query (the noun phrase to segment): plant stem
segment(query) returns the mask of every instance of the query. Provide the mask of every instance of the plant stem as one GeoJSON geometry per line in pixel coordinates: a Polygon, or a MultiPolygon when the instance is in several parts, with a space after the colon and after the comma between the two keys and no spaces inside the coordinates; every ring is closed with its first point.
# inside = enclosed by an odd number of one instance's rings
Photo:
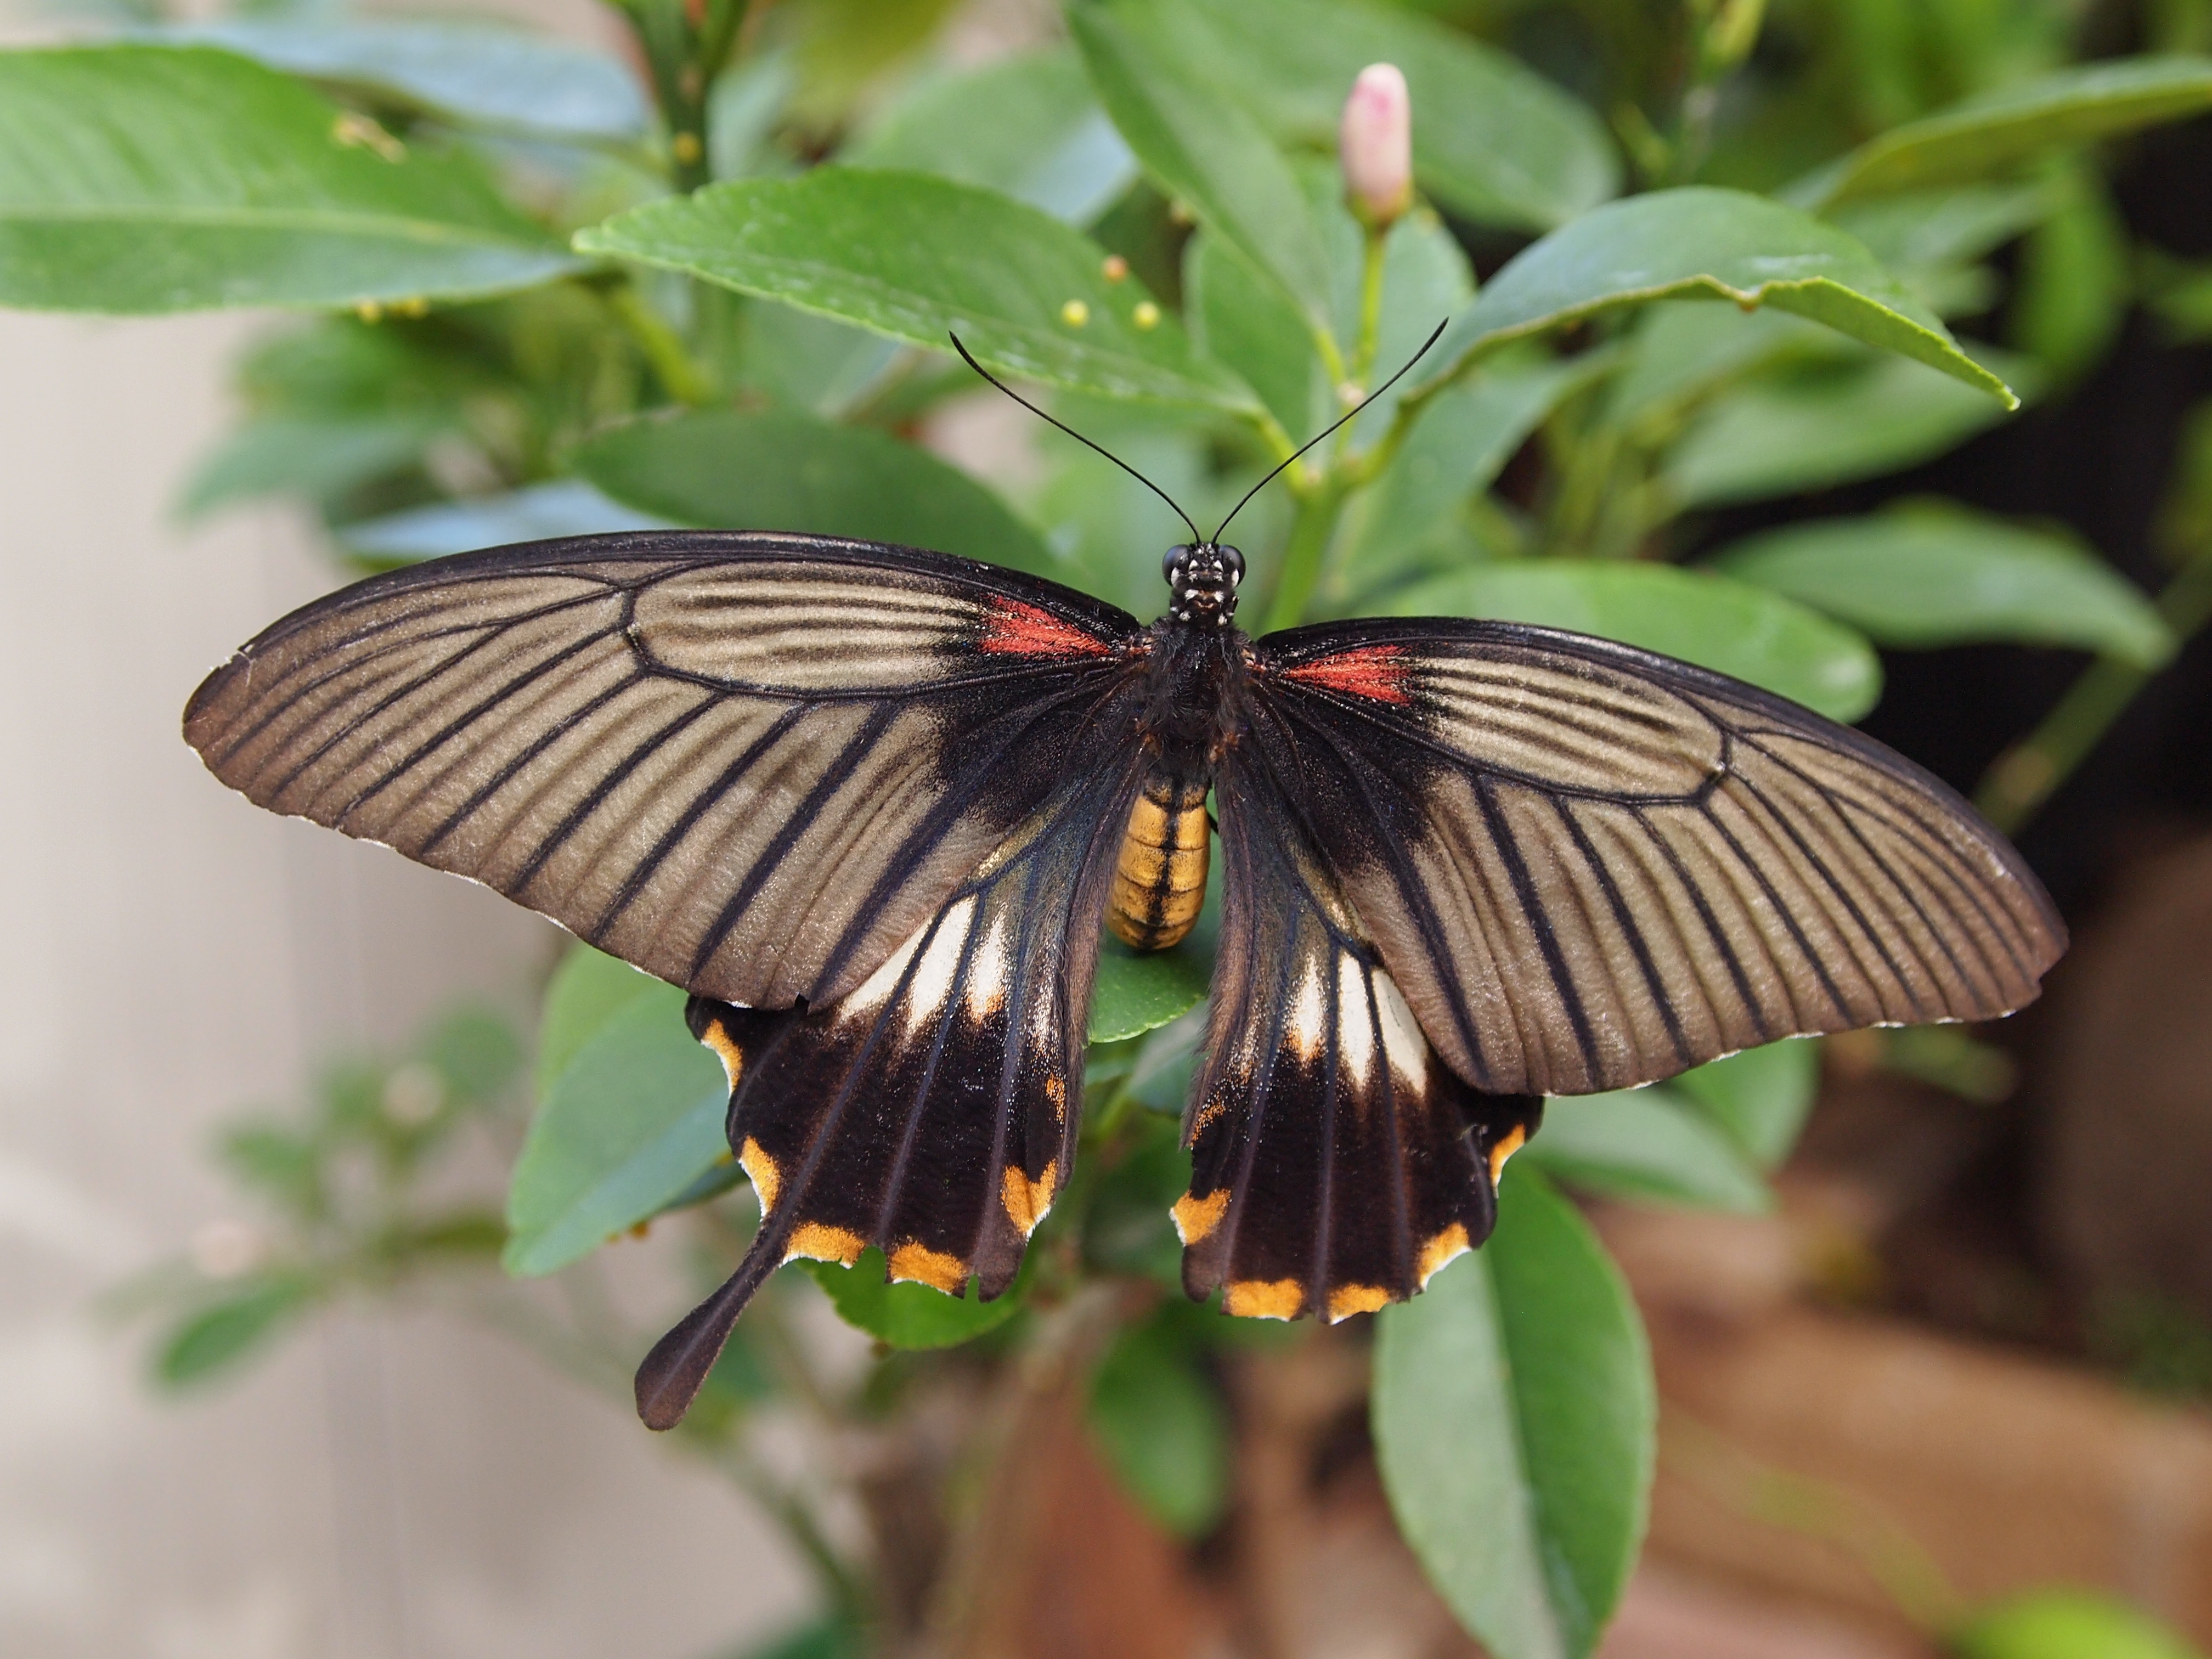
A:
{"type": "Polygon", "coordinates": [[[1387,234],[1370,226],[1365,230],[1358,335],[1352,376],[1363,390],[1371,374],[1379,343],[1387,234]]]}
{"type": "Polygon", "coordinates": [[[1321,575],[1323,563],[1346,499],[1346,480],[1334,472],[1323,475],[1312,492],[1300,498],[1273,598],[1266,616],[1265,630],[1271,632],[1296,625],[1301,619],[1321,575]]]}
{"type": "MultiPolygon", "coordinates": [[[[2011,834],[2026,823],[2074,771],[2158,671],[2105,656],[2088,666],[2033,731],[2005,750],[1990,766],[1976,793],[1976,805],[2000,830],[2011,834]]],[[[2185,642],[2212,619],[2212,550],[2201,550],[2171,580],[2156,601],[2156,607],[2178,641],[2185,642]]]]}
{"type": "Polygon", "coordinates": [[[625,276],[605,290],[606,302],[623,325],[670,396],[688,406],[697,407],[714,402],[717,392],[713,383],[692,357],[679,333],[648,303],[634,282],[625,276]]]}

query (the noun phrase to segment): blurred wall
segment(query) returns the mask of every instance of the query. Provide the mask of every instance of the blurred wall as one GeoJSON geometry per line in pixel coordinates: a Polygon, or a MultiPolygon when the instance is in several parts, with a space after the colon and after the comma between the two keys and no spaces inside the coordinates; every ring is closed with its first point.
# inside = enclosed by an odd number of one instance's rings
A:
{"type": "MultiPolygon", "coordinates": [[[[333,580],[307,529],[275,514],[229,516],[187,534],[169,514],[185,473],[226,426],[225,365],[263,318],[96,322],[0,312],[0,1653],[70,1659],[500,1658],[706,1659],[803,1612],[804,1585],[766,1528],[719,1480],[687,1467],[621,1411],[496,1341],[430,1316],[338,1316],[235,1385],[182,1402],[152,1398],[142,1381],[146,1333],[96,1317],[93,1299],[137,1269],[176,1252],[229,1202],[206,1157],[213,1127],[245,1105],[291,1098],[318,1056],[403,1037],[426,1011],[463,991],[521,1004],[553,944],[547,928],[482,890],[409,866],[392,854],[256,811],[216,784],[178,738],[179,711],[198,678],[257,629],[333,580]]],[[[26,32],[0,1],[0,40],[26,32]]]]}

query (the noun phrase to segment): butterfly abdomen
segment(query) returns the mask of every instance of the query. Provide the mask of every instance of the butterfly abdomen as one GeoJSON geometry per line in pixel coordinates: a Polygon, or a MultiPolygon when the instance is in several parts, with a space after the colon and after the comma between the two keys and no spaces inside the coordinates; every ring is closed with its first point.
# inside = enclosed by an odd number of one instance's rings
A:
{"type": "Polygon", "coordinates": [[[1202,905],[1206,878],[1209,834],[1204,781],[1156,772],[1147,780],[1133,809],[1119,855],[1107,924],[1116,937],[1137,950],[1164,949],[1181,942],[1192,930],[1202,905]]]}

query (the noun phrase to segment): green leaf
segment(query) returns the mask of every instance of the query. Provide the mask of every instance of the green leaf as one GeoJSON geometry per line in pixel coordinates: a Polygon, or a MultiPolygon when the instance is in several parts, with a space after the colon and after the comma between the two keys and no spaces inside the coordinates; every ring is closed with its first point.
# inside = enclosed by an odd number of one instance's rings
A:
{"type": "Polygon", "coordinates": [[[1771,589],[1850,623],[1882,645],[1924,648],[1971,641],[2004,640],[2086,648],[2148,669],[2166,662],[2175,649],[2172,634],[2142,593],[2068,534],[2025,527],[1953,507],[1917,506],[1861,518],[1821,520],[1767,532],[1729,545],[1711,562],[1734,577],[1771,589]]]}
{"type": "Polygon", "coordinates": [[[154,39],[219,47],[303,78],[370,90],[421,109],[473,124],[552,136],[611,140],[640,137],[647,128],[651,111],[641,86],[617,58],[550,36],[480,23],[445,21],[245,16],[159,30],[154,39]]]}
{"type": "Polygon", "coordinates": [[[2177,1632],[2106,1593],[2071,1587],[2029,1590],[1978,1611],[1945,1644],[1959,1659],[2203,1659],[2203,1650],[2177,1632]]]}
{"type": "Polygon", "coordinates": [[[1764,1182],[1729,1135],[1662,1085],[1651,1087],[1548,1101],[1543,1126],[1522,1155],[1561,1182],[1602,1195],[1747,1213],[1764,1213],[1772,1203],[1764,1182]]]}
{"type": "Polygon", "coordinates": [[[1185,313],[1195,345],[1249,384],[1287,434],[1313,431],[1315,410],[1326,406],[1331,390],[1309,325],[1294,301],[1223,237],[1202,228],[1192,236],[1185,250],[1183,276],[1185,313]]]}
{"type": "Polygon", "coordinates": [[[1656,1401],[1644,1334],[1625,1284],[1581,1217],[1539,1176],[1516,1159],[1502,1186],[1498,1230],[1484,1249],[1444,1270],[1422,1295],[1378,1315],[1371,1419],[1384,1486],[1401,1533],[1458,1620],[1499,1659],[1579,1659],[1591,1651],[1617,1603],[1642,1539],[1653,1460],[1656,1401]]]}
{"type": "Polygon", "coordinates": [[[219,507],[281,493],[320,502],[416,466],[430,441],[453,425],[450,417],[427,412],[409,414],[274,415],[255,419],[235,429],[200,464],[178,506],[186,517],[197,517],[219,507]]]}
{"type": "Polygon", "coordinates": [[[793,180],[742,179],[635,209],[578,234],[578,248],[671,269],[933,349],[948,349],[947,331],[957,331],[977,359],[998,372],[1102,395],[1250,412],[1257,402],[1230,374],[1194,354],[1177,320],[1165,313],[1148,329],[1133,320],[1149,298],[1134,276],[1109,283],[1097,244],[1047,215],[990,191],[918,174],[820,167],[793,180]]]}
{"type": "Polygon", "coordinates": [[[523,1055],[514,1029],[504,1017],[484,1009],[463,1006],[443,1016],[425,1033],[420,1043],[420,1054],[439,1072],[453,1094],[467,1101],[483,1102],[493,1099],[508,1086],[520,1069],[523,1055]]]}
{"type": "Polygon", "coordinates": [[[834,1615],[801,1626],[757,1645],[748,1645],[726,1659],[864,1659],[869,1650],[866,1633],[841,1616],[834,1615]]]}
{"type": "Polygon", "coordinates": [[[1169,1024],[1201,1002],[1206,996],[1212,964],[1206,954],[1188,943],[1164,951],[1137,952],[1109,936],[1102,939],[1097,974],[1089,1018],[1088,1038],[1091,1042],[1116,1042],[1169,1024]]]}
{"type": "Polygon", "coordinates": [[[837,157],[846,166],[927,173],[997,191],[1072,224],[1087,224],[1122,193],[1137,175],[1134,158],[1092,94],[1081,63],[1071,50],[1059,48],[1021,56],[930,81],[900,100],[837,157]]]}
{"type": "Polygon", "coordinates": [[[532,1121],[507,1195],[510,1238],[502,1259],[508,1273],[532,1277],[555,1272],[661,1211],[706,1170],[730,1155],[722,1134],[730,1089],[716,1059],[690,1037],[683,1020],[684,992],[651,981],[609,1015],[604,1006],[580,1011],[584,1023],[599,1020],[555,1077],[532,1121]]]}
{"type": "Polygon", "coordinates": [[[725,528],[789,531],[887,541],[938,550],[1039,574],[1054,574],[1056,563],[1042,540],[985,486],[929,453],[872,428],[833,424],[793,410],[744,411],[721,410],[631,422],[592,439],[574,454],[573,465],[606,495],[639,510],[684,523],[725,528]]]}
{"type": "Polygon", "coordinates": [[[1716,670],[1771,690],[1838,720],[1854,720],[1873,707],[1880,693],[1880,664],[1873,651],[1856,634],[1796,602],[1731,578],[1658,564],[1559,559],[1478,565],[1389,594],[1382,609],[1397,616],[1463,616],[1550,626],[1613,639],[1716,670]]]}
{"type": "Polygon", "coordinates": [[[2008,323],[2010,341],[2060,377],[2076,377],[2101,358],[2120,326],[2132,295],[2134,251],[2130,231],[2098,172],[2078,164],[2060,172],[2056,210],[2030,232],[2022,252],[2008,323]]]}
{"type": "Polygon", "coordinates": [[[1976,97],[1927,118],[1894,127],[1790,187],[1786,194],[1794,203],[1816,209],[1850,198],[1986,179],[2027,157],[2191,116],[2212,106],[2212,58],[2175,56],[2124,58],[2075,66],[1976,97]]]}
{"type": "Polygon", "coordinates": [[[1863,348],[1828,329],[1787,313],[1761,309],[1746,313],[1733,307],[1678,301],[1654,304],[1640,319],[1627,344],[1630,362],[1608,390],[1605,413],[1612,423],[1659,422],[1660,433],[1730,385],[1778,366],[1860,362],[1867,356],[1863,348]]]}
{"type": "Polygon", "coordinates": [[[801,1264],[826,1292],[841,1319],[895,1348],[927,1350],[960,1345],[1005,1324],[1020,1309],[1026,1280],[1021,1276],[995,1301],[981,1301],[979,1287],[971,1281],[962,1297],[955,1297],[919,1282],[889,1283],[883,1252],[871,1246],[850,1268],[833,1262],[808,1261],[801,1264]]]}
{"type": "Polygon", "coordinates": [[[166,1388],[184,1389],[201,1384],[245,1360],[274,1337],[313,1302],[313,1286],[302,1278],[289,1275],[268,1277],[197,1311],[175,1328],[162,1344],[153,1364],[155,1379],[166,1388]]]}
{"type": "Polygon", "coordinates": [[[1421,187],[1458,215],[1478,223],[1541,231],[1560,224],[1614,195],[1620,181],[1614,147],[1602,121],[1588,107],[1515,58],[1403,9],[1322,0],[1184,0],[1219,45],[1200,62],[1235,65],[1226,84],[1280,139],[1334,149],[1344,101],[1358,70],[1377,61],[1397,64],[1406,76],[1412,100],[1414,172],[1421,187]]]}
{"type": "Polygon", "coordinates": [[[547,986],[539,1018],[535,1088],[541,1097],[547,1093],[590,1038],[632,1002],[653,994],[664,983],[618,959],[578,942],[568,950],[547,986]]]}
{"type": "Polygon", "coordinates": [[[1845,232],[1779,203],[1735,191],[1693,187],[1653,192],[1604,205],[1541,239],[1509,262],[1449,327],[1434,353],[1440,374],[1516,339],[1625,307],[1670,298],[1706,298],[1795,313],[1875,346],[1924,362],[2014,407],[2018,400],[2002,381],[1964,353],[1943,324],[1845,232]]]}
{"type": "Polygon", "coordinates": [[[1707,1063],[1680,1075],[1670,1085],[1720,1125],[1762,1170],[1773,1170],[1786,1158],[1814,1103],[1820,1080],[1820,1044],[1814,1040],[1796,1039],[1770,1043],[1707,1063]]]}
{"type": "Polygon", "coordinates": [[[2057,204],[2049,181],[2033,180],[2006,185],[1971,185],[1904,192],[1844,204],[1824,216],[1859,240],[1883,264],[1896,270],[1928,270],[1980,258],[2042,221],[2057,204]]]}
{"type": "Polygon", "coordinates": [[[1069,21],[1101,100],[1147,173],[1270,280],[1297,306],[1310,330],[1328,331],[1331,325],[1330,280],[1326,253],[1303,191],[1289,165],[1255,120],[1239,106],[1187,70],[1161,0],[1114,0],[1073,10],[1069,21]]]}
{"type": "Polygon", "coordinates": [[[1170,1534],[1188,1540],[1211,1531],[1225,1509],[1229,1485],[1230,1438],[1226,1412],[1214,1387],[1187,1346],[1165,1323],[1155,1321],[1121,1330],[1092,1375],[1085,1415],[1089,1430],[1109,1465],[1146,1513],[1170,1534]]]}
{"type": "Polygon", "coordinates": [[[1712,506],[1798,493],[1899,471],[1941,454],[2003,419],[2005,411],[1985,397],[1917,363],[1894,358],[1869,358],[1746,385],[1716,402],[1672,450],[1662,470],[1666,482],[1680,507],[1712,506]]]}
{"type": "Polygon", "coordinates": [[[140,314],[222,306],[332,306],[486,295],[540,283],[574,269],[576,262],[496,192],[468,157],[398,143],[293,79],[213,49],[122,46],[0,53],[0,305],[140,314]]]}
{"type": "Polygon", "coordinates": [[[467,550],[548,538],[669,527],[670,520],[625,507],[588,483],[574,479],[526,486],[504,494],[437,503],[347,523],[333,532],[347,551],[362,558],[395,564],[414,562],[467,550]]]}

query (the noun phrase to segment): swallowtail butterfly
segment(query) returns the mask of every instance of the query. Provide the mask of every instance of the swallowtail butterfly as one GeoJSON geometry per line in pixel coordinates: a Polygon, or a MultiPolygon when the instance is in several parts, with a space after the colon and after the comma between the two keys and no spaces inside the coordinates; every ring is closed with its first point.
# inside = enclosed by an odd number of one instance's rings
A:
{"type": "Polygon", "coordinates": [[[1102,925],[1138,948],[1172,945],[1192,927],[1217,837],[1223,902],[1207,1032],[1184,1124],[1194,1178],[1174,1207],[1188,1290],[1240,1315],[1339,1319],[1406,1298],[1492,1230],[1501,1164],[1536,1127],[1542,1097],[1626,1088],[1790,1035],[2003,1014],[2032,1000],[2065,938],[2051,902],[2014,850],[1949,789],[1883,745],[1784,700],[1709,671],[1604,640],[1509,623],[1447,619],[1328,622],[1251,639],[1234,625],[1243,556],[1197,532],[1165,557],[1169,609],[1152,624],[1054,582],[929,550],[798,534],[662,531],[576,538],[470,553],[370,578],[278,621],[209,677],[185,710],[185,735],[219,779],[254,800],[492,886],[599,948],[690,991],[690,1025],[729,1073],[728,1140],[757,1190],[764,1218],[738,1273],[653,1349],[637,1379],[641,1415],[659,1428],[679,1419],[749,1297],[779,1263],[884,1251],[893,1279],[999,1295],[1071,1172],[1077,1147],[1087,1012],[1102,925]]]}

